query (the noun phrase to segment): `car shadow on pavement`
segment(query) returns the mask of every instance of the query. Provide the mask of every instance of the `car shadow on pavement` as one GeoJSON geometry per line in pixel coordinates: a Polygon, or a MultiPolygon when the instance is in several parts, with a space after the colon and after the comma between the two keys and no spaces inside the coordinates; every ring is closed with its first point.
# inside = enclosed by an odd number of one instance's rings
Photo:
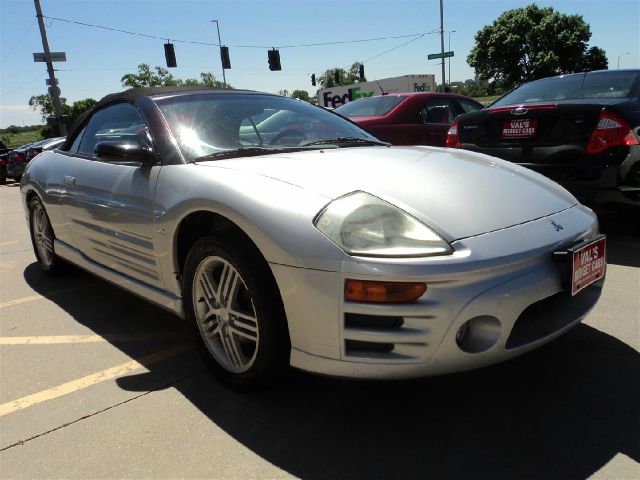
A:
{"type": "MultiPolygon", "coordinates": [[[[542,478],[583,479],[598,471],[619,453],[640,462],[640,382],[640,354],[618,339],[585,325],[580,325],[564,336],[537,351],[499,365],[461,374],[397,382],[372,382],[337,380],[294,371],[287,381],[266,391],[242,394],[222,386],[207,372],[193,351],[159,363],[145,364],[149,372],[118,378],[118,385],[127,391],[142,392],[174,388],[223,430],[251,451],[296,477],[313,479],[432,478],[542,478]]],[[[178,318],[77,269],[56,280],[44,276],[34,263],[24,271],[25,280],[37,292],[56,303],[80,323],[100,335],[156,331],[176,332],[176,342],[184,340],[185,329],[178,318]]],[[[159,343],[112,343],[124,353],[135,359],[166,347],[159,343]]],[[[217,449],[199,441],[199,448],[217,449]]],[[[215,477],[215,465],[211,465],[211,474],[215,477]]]]}

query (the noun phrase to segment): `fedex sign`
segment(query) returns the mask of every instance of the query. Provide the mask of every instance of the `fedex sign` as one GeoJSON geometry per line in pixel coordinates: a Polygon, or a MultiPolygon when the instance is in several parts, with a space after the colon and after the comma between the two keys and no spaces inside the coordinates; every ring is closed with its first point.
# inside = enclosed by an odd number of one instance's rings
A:
{"type": "Polygon", "coordinates": [[[342,95],[336,94],[332,91],[325,91],[323,94],[323,105],[326,107],[331,106],[332,108],[336,108],[350,101],[365,97],[369,97],[373,96],[375,92],[361,92],[359,87],[355,87],[351,88],[348,88],[346,93],[342,95]]]}

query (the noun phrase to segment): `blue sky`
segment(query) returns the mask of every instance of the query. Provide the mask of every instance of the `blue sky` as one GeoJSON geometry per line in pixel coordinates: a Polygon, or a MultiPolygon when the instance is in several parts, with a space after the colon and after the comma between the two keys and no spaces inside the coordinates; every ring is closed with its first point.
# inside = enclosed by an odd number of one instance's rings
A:
{"type": "MultiPolygon", "coordinates": [[[[174,41],[178,66],[170,71],[178,78],[196,77],[204,70],[222,78],[217,47],[175,41],[182,40],[206,43],[218,43],[213,19],[219,20],[223,44],[230,46],[232,69],[226,71],[227,81],[235,87],[266,91],[303,89],[316,93],[309,80],[311,72],[317,75],[334,66],[347,67],[357,60],[364,61],[412,39],[401,38],[326,46],[284,48],[282,46],[388,37],[430,32],[439,29],[439,0],[401,1],[344,0],[339,2],[306,0],[288,1],[230,1],[42,0],[43,15],[167,38],[174,41]],[[268,70],[266,47],[280,47],[283,71],[273,72],[268,70]],[[240,48],[253,45],[266,48],[240,48]]],[[[136,71],[139,63],[165,66],[163,40],[134,36],[47,19],[47,29],[51,51],[66,51],[68,62],[55,64],[63,96],[70,102],[90,97],[98,99],[108,93],[122,90],[120,79],[124,74],[136,71]]],[[[26,105],[31,95],[46,93],[46,64],[33,62],[32,52],[42,52],[33,0],[0,0],[0,127],[39,123],[39,116],[26,105]]],[[[636,0],[538,0],[538,6],[552,6],[562,13],[582,15],[593,31],[590,43],[605,49],[611,69],[616,67],[619,54],[621,68],[637,68],[640,64],[640,2],[636,0]]],[[[525,6],[532,1],[508,0],[445,0],[445,30],[456,30],[451,35],[451,49],[456,52],[451,64],[452,81],[473,78],[474,71],[465,63],[476,32],[508,9],[525,6]]],[[[371,80],[407,74],[433,73],[440,82],[439,61],[427,61],[427,54],[440,51],[439,35],[428,34],[415,41],[365,63],[367,79],[371,80]]]]}

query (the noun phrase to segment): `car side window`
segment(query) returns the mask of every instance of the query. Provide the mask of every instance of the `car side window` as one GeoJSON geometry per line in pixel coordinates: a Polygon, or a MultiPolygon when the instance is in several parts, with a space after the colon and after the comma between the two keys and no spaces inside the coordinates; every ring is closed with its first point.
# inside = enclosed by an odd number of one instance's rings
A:
{"type": "Polygon", "coordinates": [[[82,134],[77,153],[89,156],[95,156],[94,151],[97,144],[102,141],[116,141],[123,140],[150,145],[149,134],[148,128],[144,119],[136,107],[128,103],[119,103],[105,108],[95,113],[88,122],[82,134]]]}
{"type": "Polygon", "coordinates": [[[85,131],[84,127],[75,138],[71,146],[68,150],[69,152],[73,153],[77,153],[82,138],[85,131]]]}
{"type": "Polygon", "coordinates": [[[420,121],[425,124],[429,123],[448,124],[452,122],[456,115],[455,109],[451,101],[446,98],[440,99],[436,98],[427,101],[420,111],[420,121]]]}
{"type": "Polygon", "coordinates": [[[484,108],[481,104],[467,100],[463,99],[457,99],[457,101],[462,109],[464,113],[468,113],[480,110],[484,108]]]}

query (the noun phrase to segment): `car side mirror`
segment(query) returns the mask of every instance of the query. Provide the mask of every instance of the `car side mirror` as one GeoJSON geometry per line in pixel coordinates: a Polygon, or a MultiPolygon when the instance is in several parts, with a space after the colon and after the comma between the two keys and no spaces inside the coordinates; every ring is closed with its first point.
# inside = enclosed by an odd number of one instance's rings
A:
{"type": "Polygon", "coordinates": [[[156,163],[156,158],[154,152],[148,147],[136,142],[128,141],[103,141],[96,144],[94,151],[97,158],[103,161],[112,162],[138,162],[144,165],[152,165],[156,163]]]}

